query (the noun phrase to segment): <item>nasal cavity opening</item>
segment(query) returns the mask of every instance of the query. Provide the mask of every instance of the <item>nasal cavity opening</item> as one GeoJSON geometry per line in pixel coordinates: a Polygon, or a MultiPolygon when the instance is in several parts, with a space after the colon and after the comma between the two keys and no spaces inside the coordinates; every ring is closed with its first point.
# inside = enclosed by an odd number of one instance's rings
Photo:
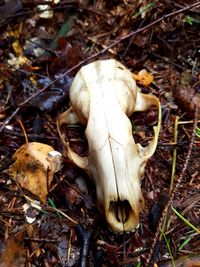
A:
{"type": "Polygon", "coordinates": [[[118,222],[123,223],[127,222],[129,219],[130,213],[133,212],[130,204],[128,200],[119,200],[117,201],[111,201],[110,203],[109,212],[112,213],[113,217],[115,217],[118,222]]]}

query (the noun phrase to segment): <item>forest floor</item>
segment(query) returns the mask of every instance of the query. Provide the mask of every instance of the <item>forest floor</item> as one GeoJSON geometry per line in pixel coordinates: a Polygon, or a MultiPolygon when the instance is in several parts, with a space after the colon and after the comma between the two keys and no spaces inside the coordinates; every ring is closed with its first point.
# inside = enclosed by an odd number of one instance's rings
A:
{"type": "MultiPolygon", "coordinates": [[[[0,5],[0,190],[0,266],[46,266],[79,266],[83,267],[118,266],[200,266],[200,125],[200,114],[200,1],[176,0],[113,1],[61,0],[56,5],[53,1],[33,0],[12,0],[0,5]],[[134,74],[145,68],[154,80],[147,86],[137,83],[143,93],[152,94],[158,97],[162,106],[162,123],[157,148],[154,154],[148,161],[141,184],[142,191],[146,205],[140,214],[140,226],[131,233],[116,234],[109,230],[105,220],[97,209],[95,187],[86,174],[72,163],[65,155],[65,150],[56,127],[56,118],[69,107],[69,89],[75,75],[82,66],[98,59],[116,58],[134,74]],[[51,146],[63,155],[61,168],[54,175],[42,200],[28,187],[20,181],[18,168],[13,175],[8,171],[15,160],[12,155],[26,142],[37,142],[51,146]],[[43,8],[49,9],[44,14],[43,8]]],[[[146,112],[131,115],[134,139],[145,145],[151,139],[152,129],[157,119],[157,113],[154,109],[146,112]]],[[[76,150],[82,155],[88,153],[87,141],[84,135],[84,126],[64,127],[64,131],[76,150]]],[[[35,175],[38,186],[45,188],[40,179],[40,175],[35,175]]],[[[23,158],[20,163],[26,177],[26,172],[23,158]]]]}

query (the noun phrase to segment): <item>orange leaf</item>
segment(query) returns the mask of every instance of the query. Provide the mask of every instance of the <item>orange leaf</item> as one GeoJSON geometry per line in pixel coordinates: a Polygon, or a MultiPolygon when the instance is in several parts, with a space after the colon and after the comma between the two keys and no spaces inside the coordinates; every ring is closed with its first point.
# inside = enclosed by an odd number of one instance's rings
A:
{"type": "Polygon", "coordinates": [[[0,246],[0,252],[1,250],[0,257],[0,267],[20,267],[25,265],[26,256],[24,244],[24,238],[25,234],[24,231],[20,231],[22,232],[18,232],[15,236],[9,237],[9,238],[6,243],[2,243],[0,246]]]}
{"type": "Polygon", "coordinates": [[[145,86],[146,87],[151,83],[153,82],[153,76],[145,70],[144,69],[142,70],[137,74],[133,74],[133,78],[141,84],[145,86]]]}

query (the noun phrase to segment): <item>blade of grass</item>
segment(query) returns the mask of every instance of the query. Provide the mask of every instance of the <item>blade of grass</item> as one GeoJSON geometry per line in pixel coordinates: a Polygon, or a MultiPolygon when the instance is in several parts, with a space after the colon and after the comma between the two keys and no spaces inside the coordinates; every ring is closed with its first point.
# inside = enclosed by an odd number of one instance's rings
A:
{"type": "Polygon", "coordinates": [[[198,138],[200,138],[200,128],[196,127],[195,133],[198,138]]]}
{"type": "Polygon", "coordinates": [[[170,257],[172,264],[173,267],[175,267],[174,259],[172,253],[170,246],[170,243],[168,239],[167,239],[165,234],[162,230],[161,228],[160,232],[161,230],[162,236],[163,236],[166,243],[167,247],[170,257]]]}
{"type": "Polygon", "coordinates": [[[140,261],[134,266],[137,267],[141,267],[142,266],[140,261]]]}
{"type": "Polygon", "coordinates": [[[197,228],[186,219],[174,208],[173,207],[172,205],[171,207],[173,211],[179,219],[180,219],[188,226],[192,229],[194,230],[199,234],[200,234],[200,230],[197,228]]]}
{"type": "Polygon", "coordinates": [[[183,247],[184,247],[190,242],[191,238],[192,237],[189,237],[185,239],[179,247],[178,249],[179,251],[183,249],[183,247]]]}
{"type": "MultiPolygon", "coordinates": [[[[177,152],[177,147],[175,146],[173,153],[173,158],[172,167],[171,176],[169,192],[169,196],[170,196],[173,190],[174,183],[174,179],[176,168],[177,152]]],[[[175,145],[177,143],[178,129],[179,118],[180,117],[176,116],[174,124],[174,141],[175,145]]],[[[162,230],[160,235],[159,240],[162,240],[162,232],[165,232],[166,226],[167,224],[168,212],[167,210],[162,226],[162,230]]]]}
{"type": "MultiPolygon", "coordinates": [[[[169,193],[170,195],[173,189],[174,183],[174,179],[176,167],[177,151],[177,147],[175,147],[173,153],[173,159],[172,168],[171,177],[170,186],[169,193]]],[[[178,122],[179,118],[180,117],[176,116],[174,124],[174,142],[177,143],[178,127],[178,122]]]]}

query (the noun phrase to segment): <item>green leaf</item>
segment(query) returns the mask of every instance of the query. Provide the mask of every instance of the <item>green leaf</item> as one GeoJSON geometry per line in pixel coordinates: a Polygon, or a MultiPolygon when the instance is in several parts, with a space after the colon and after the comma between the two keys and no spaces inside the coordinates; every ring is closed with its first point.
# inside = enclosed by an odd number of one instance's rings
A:
{"type": "Polygon", "coordinates": [[[200,20],[194,18],[190,16],[186,16],[184,20],[183,21],[188,24],[192,26],[192,25],[196,23],[197,24],[199,24],[200,22],[200,20]]]}
{"type": "Polygon", "coordinates": [[[134,266],[137,267],[141,267],[142,266],[140,261],[134,266]]]}
{"type": "Polygon", "coordinates": [[[192,237],[188,237],[188,239],[187,237],[179,247],[178,250],[182,250],[184,246],[188,244],[190,242],[191,238],[192,237]]]}
{"type": "MultiPolygon", "coordinates": [[[[50,198],[48,198],[48,204],[52,207],[56,209],[56,207],[53,200],[50,198]]],[[[56,211],[56,213],[59,219],[60,218],[62,217],[59,212],[56,211]]]]}

